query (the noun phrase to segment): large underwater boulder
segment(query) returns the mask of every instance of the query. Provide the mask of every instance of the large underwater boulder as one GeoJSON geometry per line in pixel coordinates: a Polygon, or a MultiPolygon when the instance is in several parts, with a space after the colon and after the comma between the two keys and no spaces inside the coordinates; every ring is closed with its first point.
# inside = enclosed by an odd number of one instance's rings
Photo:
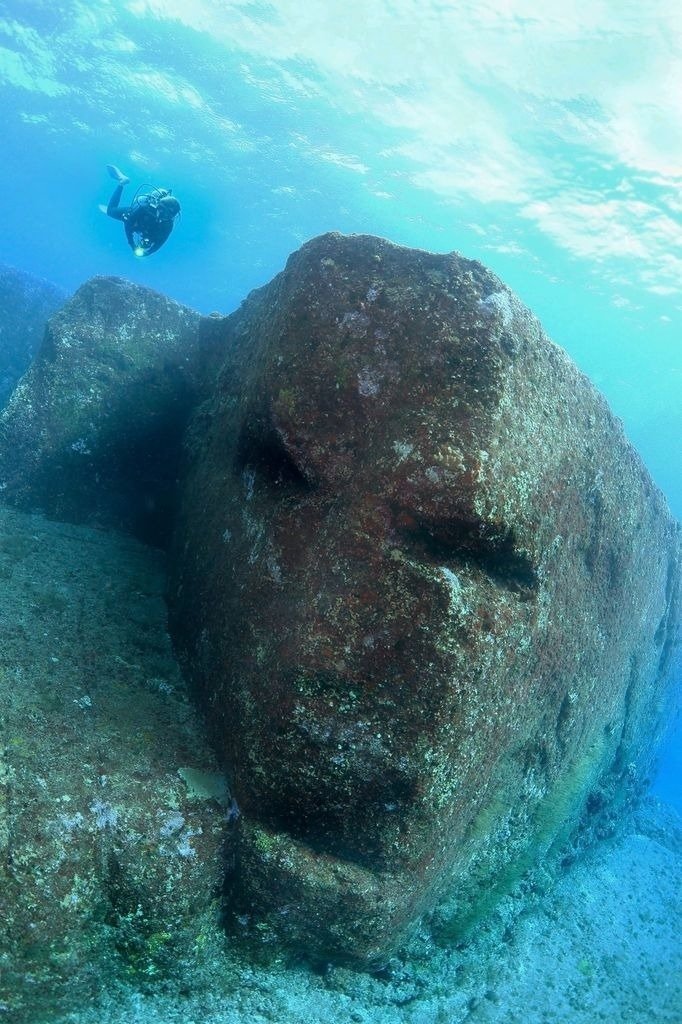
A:
{"type": "Polygon", "coordinates": [[[0,409],[5,405],[18,380],[28,368],[39,347],[48,317],[66,301],[67,293],[49,282],[28,273],[0,263],[0,409]]]}
{"type": "Polygon", "coordinates": [[[57,520],[118,528],[163,547],[172,519],[180,439],[201,387],[199,378],[211,360],[198,313],[151,290],[117,278],[95,278],[87,282],[50,321],[40,351],[0,416],[0,499],[26,511],[40,511],[57,520]]]}
{"type": "Polygon", "coordinates": [[[220,943],[219,912],[227,791],[185,691],[165,626],[164,567],[161,555],[127,538],[0,508],[0,575],[3,591],[0,624],[0,1017],[16,1024],[34,1024],[85,1006],[122,978],[140,987],[172,977],[180,986],[186,972],[196,972],[202,949],[214,935],[220,943]]]}
{"type": "Polygon", "coordinates": [[[374,237],[329,235],[313,240],[291,257],[284,272],[220,325],[228,358],[213,395],[191,424],[170,589],[171,632],[242,811],[233,895],[237,927],[323,958],[378,963],[399,946],[421,916],[430,911],[441,934],[458,934],[542,856],[549,862],[581,822],[587,832],[643,785],[665,707],[679,623],[680,535],[664,501],[601,396],[501,281],[476,261],[401,248],[374,237]]]}

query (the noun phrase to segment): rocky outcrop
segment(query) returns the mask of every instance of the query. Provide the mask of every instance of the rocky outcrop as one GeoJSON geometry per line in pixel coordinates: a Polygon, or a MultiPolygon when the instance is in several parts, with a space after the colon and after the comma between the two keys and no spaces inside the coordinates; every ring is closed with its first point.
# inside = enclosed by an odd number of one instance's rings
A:
{"type": "Polygon", "coordinates": [[[233,898],[241,928],[326,958],[373,964],[389,955],[428,911],[440,936],[459,934],[540,857],[548,861],[582,822],[586,829],[642,785],[660,723],[679,626],[680,538],[665,503],[602,398],[501,281],[475,261],[400,248],[375,238],[328,235],[310,242],[291,258],[284,272],[220,326],[229,357],[214,393],[190,426],[170,593],[172,633],[242,810],[233,898]]]}
{"type": "Polygon", "coordinates": [[[50,320],[40,352],[0,417],[0,496],[4,502],[28,511],[38,510],[57,520],[118,528],[160,547],[166,543],[172,521],[180,440],[189,414],[201,390],[200,378],[210,364],[210,336],[200,328],[200,314],[148,289],[116,278],[93,278],[50,320]]]}
{"type": "MultiPolygon", "coordinates": [[[[162,547],[175,527],[170,594],[173,637],[237,801],[228,815],[238,848],[228,904],[237,934],[280,942],[319,958],[366,965],[383,962],[427,913],[436,937],[459,935],[541,858],[548,866],[575,834],[598,833],[643,784],[666,703],[679,626],[680,538],[665,504],[601,397],[501,282],[475,261],[402,249],[375,238],[328,235],[303,246],[280,275],[229,317],[204,317],[148,290],[117,279],[96,278],[50,320],[41,351],[0,417],[0,495],[5,502],[62,520],[125,530],[162,547]],[[176,523],[177,478],[183,503],[176,523]],[[178,452],[188,423],[184,464],[178,452]]],[[[85,935],[99,919],[89,900],[102,900],[105,925],[125,934],[128,910],[151,870],[154,890],[186,885],[181,874],[168,879],[159,860],[138,865],[131,837],[149,832],[153,808],[94,794],[110,745],[105,721],[66,765],[56,761],[55,780],[68,778],[79,807],[64,823],[88,878],[85,935]]],[[[0,842],[36,875],[40,835],[49,834],[55,873],[69,852],[48,813],[59,798],[45,774],[47,805],[42,807],[36,772],[20,780],[18,804],[7,798],[19,770],[13,761],[0,766],[0,842]],[[18,809],[36,803],[37,816],[18,809]]],[[[17,906],[30,881],[7,862],[2,890],[8,911],[5,948],[34,925],[17,906]]],[[[151,740],[174,733],[157,710],[143,710],[109,665],[114,717],[147,715],[151,740]]],[[[81,870],[67,868],[64,890],[48,879],[41,892],[77,917],[54,919],[64,935],[77,924],[81,870]]],[[[134,929],[123,960],[156,964],[149,951],[174,932],[152,896],[150,948],[134,929]]],[[[160,823],[169,842],[188,820],[177,779],[158,799],[180,815],[160,823]]],[[[47,735],[74,740],[74,726],[61,704],[34,753],[49,763],[47,735]]],[[[65,629],[74,651],[93,650],[91,620],[65,629]]],[[[36,608],[71,607],[73,594],[40,590],[36,608]]],[[[47,944],[61,962],[86,955],[59,945],[43,917],[47,944]]],[[[91,713],[89,686],[68,707],[91,713]]],[[[59,692],[87,671],[70,663],[59,692]]],[[[200,852],[214,883],[214,846],[200,852]]],[[[26,545],[11,542],[7,573],[26,545]]],[[[19,738],[19,712],[4,712],[19,738]]],[[[0,962],[14,963],[22,942],[0,962]]]]}
{"type": "Polygon", "coordinates": [[[55,1019],[83,1007],[123,979],[138,989],[171,977],[176,984],[197,967],[204,944],[219,943],[218,905],[228,804],[225,786],[187,697],[165,627],[164,566],[161,556],[128,539],[0,508],[0,577],[3,589],[0,620],[0,1014],[15,1024],[55,1019]]]}
{"type": "Polygon", "coordinates": [[[28,368],[39,347],[47,320],[66,300],[68,294],[47,281],[0,263],[0,371],[0,409],[5,405],[18,380],[28,368]]]}

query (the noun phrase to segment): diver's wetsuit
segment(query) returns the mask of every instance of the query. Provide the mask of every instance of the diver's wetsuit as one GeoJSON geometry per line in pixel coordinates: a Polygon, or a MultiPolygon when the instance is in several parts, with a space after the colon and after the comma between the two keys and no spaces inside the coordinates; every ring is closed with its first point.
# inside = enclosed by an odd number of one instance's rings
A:
{"type": "Polygon", "coordinates": [[[146,203],[135,202],[132,206],[123,207],[119,206],[124,186],[121,184],[116,187],[107,207],[107,215],[115,219],[123,221],[126,235],[129,244],[135,253],[139,255],[149,255],[157,251],[169,237],[173,227],[173,218],[164,215],[164,211],[157,206],[146,203]],[[139,244],[134,237],[135,232],[144,240],[141,245],[144,253],[138,253],[139,244]]]}

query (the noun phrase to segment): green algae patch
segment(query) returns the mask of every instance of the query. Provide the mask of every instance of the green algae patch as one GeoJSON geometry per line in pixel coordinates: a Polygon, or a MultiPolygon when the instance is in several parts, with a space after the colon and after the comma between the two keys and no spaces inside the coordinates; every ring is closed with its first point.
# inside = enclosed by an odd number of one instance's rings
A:
{"type": "Polygon", "coordinates": [[[225,777],[219,772],[205,771],[188,767],[180,767],[177,773],[185,783],[190,798],[201,800],[213,799],[220,803],[227,804],[229,799],[229,791],[225,777]]]}

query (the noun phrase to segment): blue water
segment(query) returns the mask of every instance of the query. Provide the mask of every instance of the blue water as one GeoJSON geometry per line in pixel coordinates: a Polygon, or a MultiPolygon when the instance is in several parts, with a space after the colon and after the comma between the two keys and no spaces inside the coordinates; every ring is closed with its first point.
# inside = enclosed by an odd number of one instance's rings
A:
{"type": "MultiPolygon", "coordinates": [[[[328,230],[375,233],[404,244],[478,258],[499,274],[538,315],[550,336],[568,351],[607,397],[677,516],[682,516],[682,201],[682,136],[679,113],[682,50],[677,5],[660,0],[652,10],[611,0],[598,5],[571,0],[560,7],[521,0],[504,3],[391,0],[314,4],[300,0],[197,0],[4,1],[0,6],[0,93],[3,147],[1,260],[72,289],[96,274],[127,276],[204,311],[231,311],[251,289],[268,281],[305,239],[328,230]],[[104,165],[119,164],[133,180],[172,188],[182,203],[182,218],[166,246],[150,260],[136,260],[126,246],[121,225],[101,215],[112,188],[104,165]]],[[[656,790],[682,807],[680,736],[671,732],[656,790]]]]}

